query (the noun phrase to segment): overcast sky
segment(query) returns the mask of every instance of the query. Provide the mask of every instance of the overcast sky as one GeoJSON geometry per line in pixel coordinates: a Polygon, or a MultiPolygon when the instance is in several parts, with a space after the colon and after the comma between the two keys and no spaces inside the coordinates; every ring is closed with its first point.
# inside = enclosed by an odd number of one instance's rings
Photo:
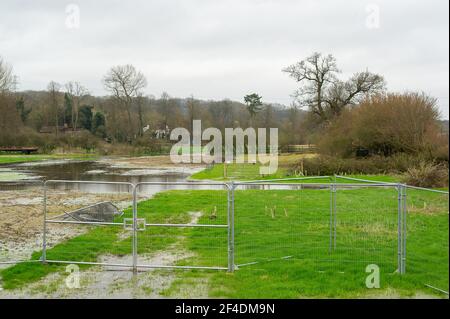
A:
{"type": "Polygon", "coordinates": [[[148,82],[146,93],[158,96],[164,91],[175,97],[193,96],[205,99],[216,99],[228,98],[241,101],[246,93],[256,92],[263,96],[264,102],[275,102],[289,105],[296,83],[280,70],[286,66],[304,58],[316,51],[335,54],[344,79],[354,72],[366,69],[384,75],[390,91],[423,91],[437,98],[444,118],[449,118],[449,0],[364,1],[360,0],[182,0],[113,1],[109,0],[85,1],[64,1],[0,0],[0,55],[12,64],[19,79],[19,90],[42,90],[52,80],[62,83],[72,80],[80,81],[95,95],[106,95],[101,80],[109,67],[120,64],[133,64],[146,75],[148,82]]]}

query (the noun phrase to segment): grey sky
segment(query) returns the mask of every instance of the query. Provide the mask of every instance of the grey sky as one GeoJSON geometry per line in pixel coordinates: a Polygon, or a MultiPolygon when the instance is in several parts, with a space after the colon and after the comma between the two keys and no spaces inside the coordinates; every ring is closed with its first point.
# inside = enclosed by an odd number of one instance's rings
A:
{"type": "Polygon", "coordinates": [[[12,64],[20,82],[19,89],[44,89],[50,80],[64,83],[70,80],[81,81],[93,94],[106,95],[100,79],[112,65],[131,63],[145,74],[149,83],[145,93],[158,96],[165,90],[172,96],[185,97],[191,94],[198,98],[211,99],[229,98],[240,101],[246,93],[256,92],[263,96],[264,102],[276,102],[289,105],[296,83],[280,70],[286,66],[306,57],[315,51],[335,54],[344,77],[354,72],[366,69],[384,75],[390,91],[423,91],[437,98],[444,118],[449,118],[449,2],[445,0],[364,1],[360,0],[224,0],[78,1],[20,1],[1,0],[0,5],[0,54],[12,64]],[[72,3],[80,8],[80,28],[67,28],[66,6],[72,3]],[[371,3],[379,7],[379,28],[368,28],[367,20],[375,15],[371,3]]]}

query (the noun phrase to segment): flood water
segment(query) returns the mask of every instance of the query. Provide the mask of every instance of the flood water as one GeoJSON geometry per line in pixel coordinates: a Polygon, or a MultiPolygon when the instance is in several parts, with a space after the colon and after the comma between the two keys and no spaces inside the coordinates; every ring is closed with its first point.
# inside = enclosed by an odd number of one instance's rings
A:
{"type": "MultiPolygon", "coordinates": [[[[188,181],[188,177],[196,171],[201,170],[201,168],[194,169],[190,168],[183,169],[179,167],[167,168],[143,168],[114,166],[100,161],[48,161],[50,162],[26,163],[1,166],[2,168],[16,173],[20,176],[15,183],[22,183],[25,188],[28,183],[39,180],[46,180],[48,189],[65,190],[71,190],[90,193],[106,193],[131,192],[132,188],[128,185],[119,183],[130,183],[134,185],[141,183],[153,183],[138,185],[137,192],[151,195],[161,191],[177,189],[220,189],[224,190],[227,188],[219,183],[211,185],[198,185],[199,182],[192,182],[188,181]],[[185,183],[181,185],[171,184],[173,183],[185,183]]],[[[238,186],[237,190],[248,189],[299,189],[300,186],[288,185],[258,185],[242,185],[238,186]]],[[[7,187],[5,182],[0,177],[0,188],[7,187]]],[[[310,186],[305,188],[328,188],[321,186],[310,186]]]]}
{"type": "Polygon", "coordinates": [[[185,170],[178,168],[139,168],[117,167],[100,162],[92,161],[84,161],[80,162],[72,161],[49,161],[51,162],[29,163],[15,164],[1,167],[4,169],[17,173],[25,178],[17,180],[17,183],[30,183],[37,180],[56,180],[47,184],[49,189],[74,190],[91,193],[131,192],[131,187],[119,183],[130,183],[134,184],[143,183],[155,183],[151,185],[139,185],[138,192],[149,194],[153,194],[163,190],[176,189],[209,189],[213,188],[222,189],[220,186],[216,187],[197,185],[193,183],[188,183],[191,185],[171,185],[166,183],[187,183],[187,179],[195,170],[187,168],[185,170]]]}
{"type": "Polygon", "coordinates": [[[94,161],[84,161],[80,162],[70,161],[65,162],[45,163],[31,163],[12,165],[10,167],[19,172],[47,180],[93,181],[116,182],[127,182],[131,183],[148,182],[174,182],[185,181],[190,174],[189,172],[184,173],[167,169],[150,169],[128,168],[116,167],[94,161]]]}

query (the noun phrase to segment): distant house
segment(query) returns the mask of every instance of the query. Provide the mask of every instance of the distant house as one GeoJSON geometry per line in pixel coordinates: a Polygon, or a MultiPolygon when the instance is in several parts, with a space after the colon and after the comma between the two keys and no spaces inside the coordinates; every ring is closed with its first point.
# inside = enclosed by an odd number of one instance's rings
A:
{"type": "Polygon", "coordinates": [[[149,132],[152,138],[159,139],[165,139],[169,138],[170,134],[170,130],[168,126],[167,125],[165,129],[160,129],[150,130],[150,125],[145,125],[147,126],[143,127],[143,133],[149,132]]]}
{"type": "Polygon", "coordinates": [[[154,138],[159,139],[165,139],[169,136],[169,132],[166,130],[156,129],[158,130],[154,130],[152,135],[153,135],[154,138]]]}

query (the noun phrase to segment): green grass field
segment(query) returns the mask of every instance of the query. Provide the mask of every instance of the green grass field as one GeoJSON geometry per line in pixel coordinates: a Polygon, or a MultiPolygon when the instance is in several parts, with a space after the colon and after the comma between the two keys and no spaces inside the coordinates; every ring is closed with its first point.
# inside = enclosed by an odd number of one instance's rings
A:
{"type": "MultiPolygon", "coordinates": [[[[259,174],[259,165],[239,164],[227,164],[226,174],[224,171],[224,164],[217,164],[211,167],[191,175],[190,180],[231,181],[231,180],[240,181],[264,180],[279,179],[285,179],[302,178],[302,181],[288,180],[284,182],[291,183],[328,183],[334,179],[332,178],[327,178],[317,179],[313,175],[311,179],[307,179],[308,176],[295,176],[289,175],[289,172],[287,168],[279,168],[275,174],[263,176],[259,174]]],[[[401,182],[401,176],[391,175],[384,175],[380,174],[378,175],[346,175],[350,177],[380,182],[395,183],[401,182]]],[[[342,183],[359,183],[354,181],[343,179],[338,179],[337,182],[342,183]]]]}
{"type": "MultiPolygon", "coordinates": [[[[424,286],[428,284],[448,291],[448,196],[414,191],[409,192],[408,240],[407,245],[407,273],[402,276],[395,273],[397,265],[397,192],[389,189],[340,190],[337,195],[336,249],[330,249],[329,190],[241,190],[237,189],[235,197],[235,265],[242,265],[233,274],[225,271],[183,270],[175,271],[177,278],[164,293],[169,296],[202,280],[208,279],[208,295],[212,297],[246,298],[359,297],[384,296],[393,297],[414,295],[419,292],[443,297],[437,292],[424,286]],[[381,276],[381,289],[367,289],[365,285],[366,267],[369,263],[379,265],[381,276]]],[[[172,249],[187,252],[177,265],[227,266],[227,229],[217,228],[181,228],[151,227],[138,233],[138,243],[139,263],[145,263],[147,254],[172,249]]],[[[192,212],[203,212],[197,223],[226,224],[227,191],[211,190],[172,190],[159,193],[151,199],[142,201],[138,205],[138,217],[152,223],[186,223],[192,220],[192,212]]],[[[108,226],[89,229],[87,233],[65,241],[48,250],[46,258],[55,260],[96,261],[106,255],[125,256],[131,254],[131,238],[123,235],[123,227],[108,226]]],[[[0,271],[3,289],[19,288],[43,278],[48,273],[64,270],[64,265],[23,262],[0,271]]],[[[123,218],[131,217],[131,211],[127,210],[123,218]]],[[[39,259],[41,252],[35,252],[33,259],[39,259]]]]}
{"type": "MultiPolygon", "coordinates": [[[[301,157],[293,155],[284,155],[279,157],[280,161],[278,169],[276,173],[269,175],[261,175],[259,169],[261,168],[259,163],[254,164],[242,163],[220,164],[216,164],[208,168],[193,174],[189,179],[196,180],[206,180],[223,181],[238,180],[242,181],[261,180],[302,177],[290,175],[289,166],[292,162],[301,158],[301,157]]],[[[380,175],[348,175],[351,177],[375,181],[386,182],[400,182],[401,176],[378,174],[380,175]]],[[[309,182],[326,183],[330,181],[329,179],[313,179],[304,182],[309,182]]],[[[340,183],[351,183],[353,182],[342,179],[341,178],[340,183]]]]}

